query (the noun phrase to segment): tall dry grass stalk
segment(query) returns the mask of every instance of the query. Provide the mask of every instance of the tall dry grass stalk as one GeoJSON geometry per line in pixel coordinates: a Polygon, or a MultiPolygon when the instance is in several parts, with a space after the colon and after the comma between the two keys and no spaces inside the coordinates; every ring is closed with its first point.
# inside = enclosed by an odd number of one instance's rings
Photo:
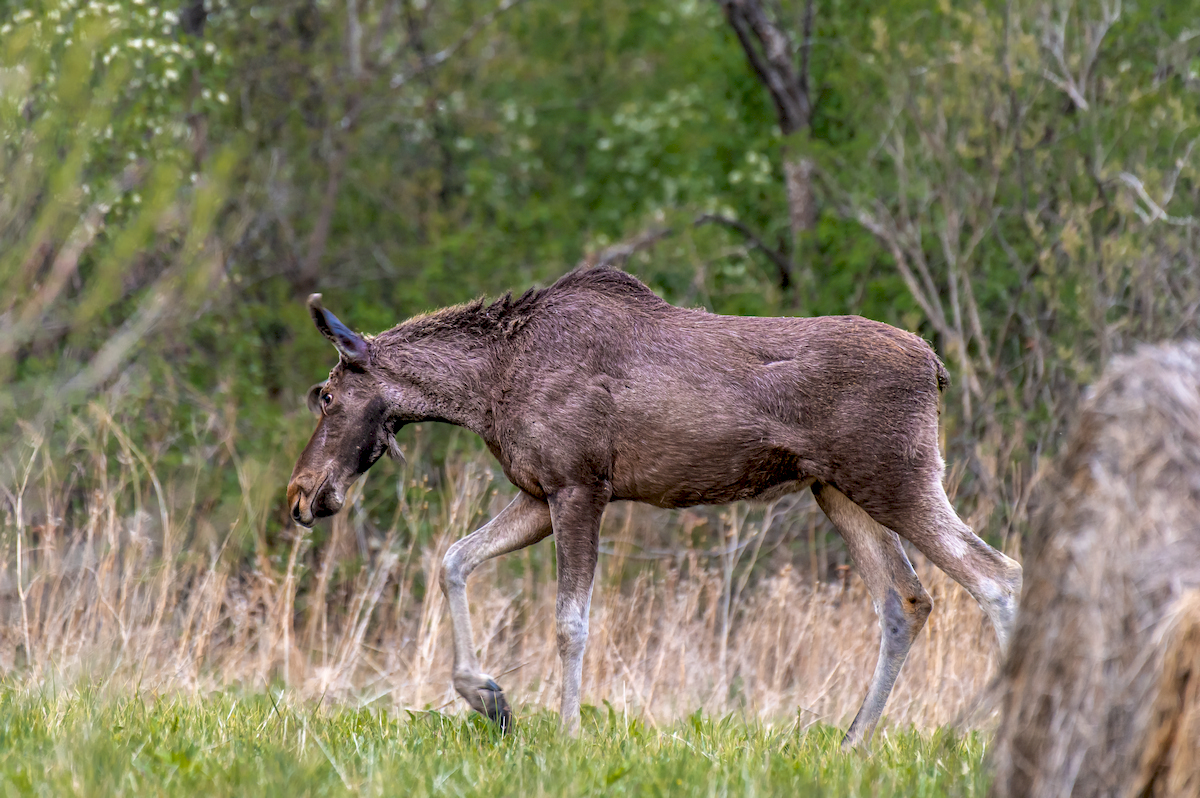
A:
{"type": "MultiPolygon", "coordinates": [[[[87,495],[67,489],[44,448],[28,447],[24,470],[7,480],[0,567],[0,667],[14,680],[99,678],[109,685],[163,691],[207,691],[234,685],[257,688],[282,682],[300,697],[406,708],[466,709],[449,686],[452,654],[449,620],[435,577],[444,550],[507,500],[487,465],[469,460],[446,467],[442,501],[422,501],[422,491],[401,490],[403,501],[381,537],[366,538],[356,525],[355,493],[319,548],[302,529],[292,529],[279,558],[233,556],[228,542],[242,524],[265,526],[265,513],[252,499],[228,529],[213,529],[194,500],[176,509],[181,493],[159,483],[150,460],[118,434],[119,465],[98,458],[87,495]],[[429,543],[417,545],[419,529],[435,530],[429,543]],[[207,529],[208,547],[198,542],[197,529],[207,529]],[[68,495],[76,502],[66,525],[68,495]],[[40,508],[33,524],[29,506],[40,508]]],[[[786,516],[802,532],[793,538],[800,552],[815,550],[814,519],[794,515],[815,512],[808,497],[792,497],[759,513],[737,505],[706,521],[694,513],[671,514],[635,505],[614,505],[605,518],[604,547],[594,593],[584,680],[584,699],[659,723],[699,709],[783,720],[799,710],[802,722],[844,723],[862,700],[877,655],[878,627],[867,592],[851,570],[832,582],[815,583],[808,568],[794,568],[781,556],[771,528],[786,516]],[[638,546],[664,524],[676,525],[683,540],[701,523],[716,523],[723,549],[662,552],[638,546]]],[[[529,551],[510,555],[520,564],[489,563],[474,574],[470,588],[480,659],[519,705],[556,706],[561,675],[555,639],[552,556],[529,551]]],[[[935,601],[935,611],[914,648],[889,705],[890,721],[928,728],[953,722],[994,672],[995,642],[982,614],[966,593],[933,568],[918,561],[917,569],[935,601]]]]}

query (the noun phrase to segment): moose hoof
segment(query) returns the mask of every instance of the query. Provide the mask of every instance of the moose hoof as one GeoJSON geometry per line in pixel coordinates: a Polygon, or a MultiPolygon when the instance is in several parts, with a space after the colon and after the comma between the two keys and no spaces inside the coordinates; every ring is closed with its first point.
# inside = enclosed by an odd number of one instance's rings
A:
{"type": "Polygon", "coordinates": [[[511,710],[503,691],[494,679],[481,676],[455,678],[455,688],[474,710],[486,716],[499,725],[502,731],[507,732],[512,730],[513,722],[511,710]]]}
{"type": "Polygon", "coordinates": [[[499,724],[502,731],[506,733],[512,730],[512,713],[503,691],[494,680],[489,679],[478,692],[478,697],[482,704],[481,712],[491,720],[499,724]]]}

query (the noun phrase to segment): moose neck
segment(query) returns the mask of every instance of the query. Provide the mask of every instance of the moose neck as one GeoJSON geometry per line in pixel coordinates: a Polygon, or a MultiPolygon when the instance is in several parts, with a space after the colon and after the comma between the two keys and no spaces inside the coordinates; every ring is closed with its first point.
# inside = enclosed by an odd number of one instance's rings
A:
{"type": "Polygon", "coordinates": [[[432,335],[402,342],[386,349],[384,371],[396,384],[415,387],[418,397],[414,407],[401,410],[405,421],[436,420],[461,426],[474,432],[490,443],[494,437],[492,419],[492,398],[489,392],[501,353],[495,341],[481,331],[459,331],[452,335],[432,335]]]}

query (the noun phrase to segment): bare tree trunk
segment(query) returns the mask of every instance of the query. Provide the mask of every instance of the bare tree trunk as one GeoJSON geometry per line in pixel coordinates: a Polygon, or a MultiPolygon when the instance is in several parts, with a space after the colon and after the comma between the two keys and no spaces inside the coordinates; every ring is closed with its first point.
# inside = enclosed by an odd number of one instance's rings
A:
{"type": "Polygon", "coordinates": [[[808,282],[813,278],[809,258],[803,256],[803,247],[806,233],[815,227],[816,211],[813,193],[812,176],[814,164],[811,158],[797,153],[785,143],[783,151],[783,162],[786,192],[789,209],[789,219],[793,245],[793,260],[796,264],[798,273],[797,278],[802,285],[808,282]]]}
{"type": "Polygon", "coordinates": [[[814,162],[803,153],[799,138],[806,136],[811,125],[811,107],[809,83],[809,61],[814,13],[814,0],[806,0],[803,22],[803,35],[799,53],[799,67],[794,62],[795,48],[785,28],[765,10],[761,0],[718,0],[754,71],[770,94],[777,111],[779,127],[786,140],[782,152],[792,245],[792,256],[788,268],[780,270],[780,287],[786,290],[795,283],[801,288],[812,281],[812,271],[804,252],[807,234],[815,226],[816,214],[812,178],[814,162]]]}

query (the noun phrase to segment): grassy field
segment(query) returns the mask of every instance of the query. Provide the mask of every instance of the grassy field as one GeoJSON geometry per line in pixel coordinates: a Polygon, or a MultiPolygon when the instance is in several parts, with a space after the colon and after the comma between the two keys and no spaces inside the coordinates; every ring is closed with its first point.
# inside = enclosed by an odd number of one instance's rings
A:
{"type": "MultiPolygon", "coordinates": [[[[280,684],[299,700],[402,710],[417,707],[457,710],[463,706],[451,687],[452,649],[445,597],[433,586],[445,549],[503,507],[508,498],[487,464],[473,460],[447,465],[437,499],[412,476],[405,482],[413,496],[392,525],[373,529],[352,491],[349,509],[333,519],[326,538],[297,533],[270,546],[264,521],[249,513],[215,529],[205,508],[164,488],[159,507],[156,475],[131,454],[108,485],[75,509],[56,491],[56,474],[30,481],[14,513],[0,517],[0,670],[14,686],[37,690],[43,682],[103,684],[165,695],[207,695],[232,689],[255,692],[280,684]],[[257,520],[262,538],[253,557],[240,556],[219,543],[257,520]]],[[[583,699],[663,727],[700,709],[718,718],[731,713],[779,724],[803,707],[804,721],[846,725],[862,701],[878,654],[879,628],[868,593],[851,568],[818,577],[791,548],[819,550],[814,503],[806,497],[790,497],[765,507],[733,506],[712,517],[668,513],[632,503],[613,507],[605,515],[583,679],[583,699]],[[663,530],[687,540],[700,522],[723,547],[716,555],[695,546],[665,558],[654,548],[663,530]]],[[[556,709],[562,684],[554,617],[553,547],[547,542],[482,566],[470,580],[472,620],[481,663],[516,703],[556,709]]],[[[996,667],[995,636],[975,602],[943,574],[917,558],[914,564],[936,604],[887,706],[895,727],[929,730],[962,722],[996,667]]]]}
{"type": "Polygon", "coordinates": [[[799,731],[796,724],[767,725],[731,716],[717,719],[696,715],[653,729],[610,708],[585,708],[583,734],[579,740],[563,739],[555,714],[537,708],[522,712],[515,732],[505,737],[483,719],[424,712],[396,714],[370,709],[318,709],[314,702],[289,699],[286,693],[217,693],[204,698],[113,695],[97,688],[34,691],[8,686],[0,689],[0,788],[6,794],[86,795],[334,795],[353,793],[388,795],[743,795],[972,796],[986,793],[985,736],[978,734],[892,732],[876,740],[872,755],[839,752],[840,731],[824,725],[799,731]]]}
{"type": "Polygon", "coordinates": [[[64,467],[30,453],[0,517],[0,785],[4,794],[413,794],[480,795],[687,794],[981,795],[985,792],[984,746],[995,708],[976,700],[995,672],[995,637],[972,598],[920,558],[914,563],[937,606],[903,669],[871,756],[839,752],[840,735],[861,701],[878,653],[879,628],[866,590],[851,568],[834,569],[814,504],[798,496],[760,507],[734,506],[715,513],[669,513],[635,505],[614,506],[604,517],[582,698],[601,709],[585,711],[583,739],[563,740],[555,712],[562,684],[554,619],[553,549],[549,542],[478,569],[471,581],[472,617],[481,662],[519,708],[520,725],[509,738],[470,715],[451,687],[450,623],[436,576],[445,548],[500,510],[509,495],[485,460],[449,461],[435,487],[411,470],[394,478],[402,504],[390,524],[375,524],[360,485],[323,536],[293,531],[274,540],[264,511],[280,480],[238,472],[247,489],[241,514],[224,520],[183,487],[162,484],[147,458],[133,450],[78,467],[96,490],[62,490],[64,467]],[[248,529],[256,539],[252,555],[225,543],[248,529]],[[673,540],[701,543],[667,551],[673,540]]]}

